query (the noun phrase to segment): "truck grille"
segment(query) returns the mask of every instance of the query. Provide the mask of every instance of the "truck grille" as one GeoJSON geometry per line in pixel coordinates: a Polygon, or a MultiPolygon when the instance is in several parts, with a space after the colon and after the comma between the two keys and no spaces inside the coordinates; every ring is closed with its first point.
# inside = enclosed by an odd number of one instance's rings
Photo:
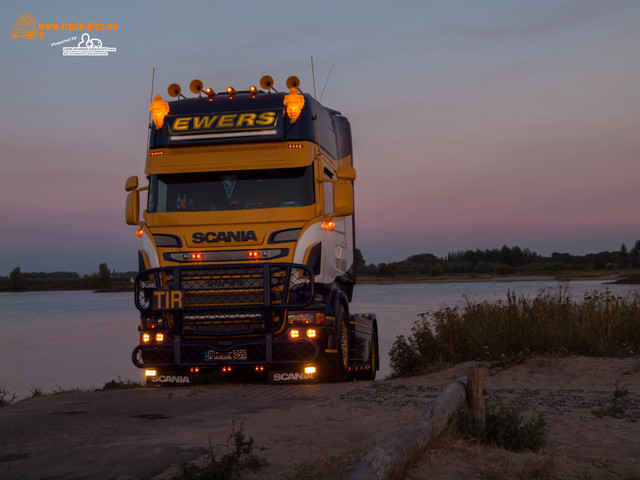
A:
{"type": "Polygon", "coordinates": [[[306,266],[290,264],[260,264],[256,265],[245,265],[159,268],[140,272],[135,281],[135,306],[144,313],[162,312],[167,325],[174,333],[192,335],[225,335],[275,332],[283,325],[286,308],[308,306],[313,298],[313,272],[306,266]],[[170,303],[168,299],[177,292],[180,302],[170,303]]]}

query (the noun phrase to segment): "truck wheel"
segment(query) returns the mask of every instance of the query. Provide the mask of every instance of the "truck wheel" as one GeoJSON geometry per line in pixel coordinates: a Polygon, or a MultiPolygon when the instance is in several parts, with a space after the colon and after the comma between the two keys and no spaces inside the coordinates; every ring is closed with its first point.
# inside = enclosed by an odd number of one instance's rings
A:
{"type": "Polygon", "coordinates": [[[337,354],[334,366],[334,381],[343,382],[349,380],[349,350],[350,346],[349,339],[349,332],[348,317],[343,307],[340,305],[336,319],[337,328],[336,335],[337,346],[336,344],[337,354]]]}
{"type": "Polygon", "coordinates": [[[375,332],[373,332],[371,338],[371,346],[369,362],[369,369],[362,372],[362,380],[375,380],[376,372],[376,368],[378,352],[378,343],[377,336],[375,332]]]}

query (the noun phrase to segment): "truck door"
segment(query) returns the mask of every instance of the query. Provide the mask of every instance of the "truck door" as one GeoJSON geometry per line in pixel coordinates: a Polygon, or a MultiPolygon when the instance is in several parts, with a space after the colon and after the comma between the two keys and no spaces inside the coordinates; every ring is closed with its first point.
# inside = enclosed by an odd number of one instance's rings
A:
{"type": "MultiPolygon", "coordinates": [[[[350,229],[347,228],[351,221],[351,217],[334,217],[335,227],[331,229],[327,228],[324,229],[323,247],[323,256],[326,260],[323,265],[325,269],[324,274],[326,280],[332,280],[341,275],[344,275],[349,266],[348,261],[349,254],[347,233],[350,229]]],[[[333,197],[334,183],[330,182],[323,182],[325,209],[325,214],[330,214],[334,212],[333,203],[333,197]]],[[[332,180],[336,177],[329,169],[324,168],[324,179],[332,180]]]]}

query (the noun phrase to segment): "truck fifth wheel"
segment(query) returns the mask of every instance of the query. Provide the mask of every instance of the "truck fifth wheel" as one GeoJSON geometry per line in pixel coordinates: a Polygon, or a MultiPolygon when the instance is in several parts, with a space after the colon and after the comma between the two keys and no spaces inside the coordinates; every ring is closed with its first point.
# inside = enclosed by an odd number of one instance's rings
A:
{"type": "Polygon", "coordinates": [[[140,342],[131,355],[135,365],[145,371],[148,384],[188,384],[212,370],[258,374],[275,383],[326,381],[345,381],[352,378],[374,379],[379,363],[376,315],[351,313],[349,307],[356,279],[354,263],[354,178],[350,124],[345,117],[300,91],[297,77],[287,79],[287,93],[274,91],[272,77],[264,76],[260,87],[238,92],[232,87],[218,94],[195,79],[190,86],[193,96],[185,99],[179,86],[172,83],[167,92],[176,99],[167,103],[157,94],[150,106],[152,117],[145,171],[147,183],[140,187],[137,176],[127,179],[126,223],[137,226],[142,246],[138,249],[139,272],[135,280],[135,304],[140,313],[140,342]],[[140,216],[140,191],[147,191],[147,206],[140,216]]]}

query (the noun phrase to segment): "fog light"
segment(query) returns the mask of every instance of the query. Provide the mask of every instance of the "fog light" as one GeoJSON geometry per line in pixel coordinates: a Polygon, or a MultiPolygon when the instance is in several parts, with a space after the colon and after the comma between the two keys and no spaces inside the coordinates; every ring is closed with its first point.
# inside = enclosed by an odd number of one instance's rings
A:
{"type": "Polygon", "coordinates": [[[316,338],[317,334],[317,331],[314,329],[308,329],[306,332],[307,337],[311,339],[314,338],[316,338]]]}
{"type": "Polygon", "coordinates": [[[155,334],[155,340],[157,343],[161,343],[164,341],[164,337],[163,333],[159,332],[155,334]]]}
{"type": "Polygon", "coordinates": [[[146,332],[142,334],[142,343],[149,343],[151,338],[149,333],[146,332]]]}
{"type": "Polygon", "coordinates": [[[291,339],[297,339],[300,337],[300,333],[299,330],[295,329],[291,329],[293,330],[290,330],[289,335],[291,339]]]}
{"type": "Polygon", "coordinates": [[[149,369],[145,370],[145,376],[148,377],[152,377],[157,375],[157,373],[155,369],[149,369]]]}
{"type": "Polygon", "coordinates": [[[312,366],[307,366],[309,367],[305,367],[304,372],[306,374],[312,374],[316,373],[316,367],[312,366]]]}

